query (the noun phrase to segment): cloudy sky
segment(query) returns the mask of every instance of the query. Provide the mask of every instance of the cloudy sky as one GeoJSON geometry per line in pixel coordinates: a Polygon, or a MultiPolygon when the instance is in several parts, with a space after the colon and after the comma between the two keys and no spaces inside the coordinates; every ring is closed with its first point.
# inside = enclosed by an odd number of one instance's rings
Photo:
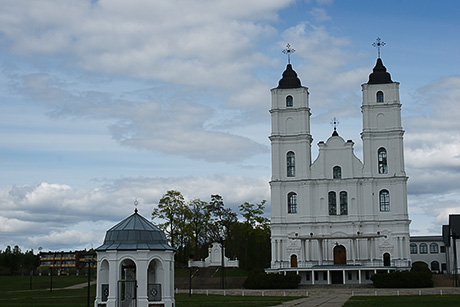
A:
{"type": "Polygon", "coordinates": [[[106,230],[134,211],[134,199],[139,199],[139,212],[147,218],[163,194],[170,189],[180,190],[187,200],[198,198],[209,201],[211,194],[221,194],[226,204],[236,210],[240,203],[268,200],[266,214],[270,215],[269,182],[270,176],[270,89],[276,87],[288,60],[282,51],[288,42],[296,50],[291,61],[304,86],[309,86],[314,157],[318,142],[332,135],[331,118],[338,117],[340,135],[355,142],[355,154],[361,158],[361,84],[367,81],[378,54],[372,44],[378,36],[387,44],[382,49],[382,58],[393,79],[400,82],[407,174],[412,235],[439,235],[449,213],[460,213],[460,78],[459,1],[279,0],[79,0],[0,0],[0,231],[0,249],[17,244],[23,249],[64,250],[97,247],[102,243],[106,230]]]}

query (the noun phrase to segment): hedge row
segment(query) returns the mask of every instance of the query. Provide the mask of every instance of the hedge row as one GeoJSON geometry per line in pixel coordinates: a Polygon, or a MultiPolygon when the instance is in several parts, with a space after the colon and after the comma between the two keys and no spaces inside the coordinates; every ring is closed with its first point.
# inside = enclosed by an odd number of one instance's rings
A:
{"type": "Polygon", "coordinates": [[[289,274],[285,275],[279,274],[268,274],[262,269],[255,269],[250,271],[247,278],[244,283],[244,288],[249,289],[293,289],[298,288],[301,278],[298,274],[289,274]]]}
{"type": "Polygon", "coordinates": [[[403,271],[395,271],[397,272],[375,274],[371,276],[371,280],[373,281],[374,287],[379,288],[424,288],[433,287],[432,275],[431,272],[404,271],[403,271]]]}

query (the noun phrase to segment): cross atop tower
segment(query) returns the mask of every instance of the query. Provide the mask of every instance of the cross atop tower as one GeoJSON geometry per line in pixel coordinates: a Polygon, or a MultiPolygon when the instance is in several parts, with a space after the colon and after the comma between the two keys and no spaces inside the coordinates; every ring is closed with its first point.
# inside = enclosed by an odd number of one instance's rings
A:
{"type": "Polygon", "coordinates": [[[138,208],[138,203],[139,203],[137,199],[137,197],[134,202],[135,209],[135,213],[139,212],[138,211],[137,206],[138,208]]]}
{"type": "Polygon", "coordinates": [[[380,58],[380,48],[386,45],[386,43],[382,41],[380,37],[378,37],[374,43],[372,45],[377,48],[378,52],[378,58],[380,58]]]}
{"type": "Polygon", "coordinates": [[[331,135],[335,136],[338,136],[337,129],[338,124],[339,126],[339,120],[335,117],[332,119],[331,120],[330,124],[333,126],[334,130],[333,134],[331,135]]]}
{"type": "Polygon", "coordinates": [[[339,120],[335,117],[333,119],[332,118],[330,123],[333,127],[335,131],[336,129],[339,124],[339,120]]]}
{"type": "Polygon", "coordinates": [[[290,55],[295,52],[295,49],[291,48],[291,45],[288,43],[286,46],[286,50],[285,48],[282,52],[287,55],[288,59],[288,64],[290,64],[290,55]]]}

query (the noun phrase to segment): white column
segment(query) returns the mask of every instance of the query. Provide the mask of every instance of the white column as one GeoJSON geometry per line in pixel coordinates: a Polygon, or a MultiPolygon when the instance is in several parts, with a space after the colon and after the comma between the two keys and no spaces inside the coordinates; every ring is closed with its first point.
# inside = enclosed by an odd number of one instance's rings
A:
{"type": "Polygon", "coordinates": [[[358,270],[358,279],[360,285],[362,282],[361,274],[361,270],[358,270]]]}
{"type": "Polygon", "coordinates": [[[351,259],[353,262],[353,264],[356,264],[355,246],[355,239],[351,239],[350,241],[351,259]]]}
{"type": "Polygon", "coordinates": [[[303,263],[304,268],[306,265],[306,259],[307,261],[306,254],[306,240],[302,239],[301,240],[301,255],[303,263]]]}
{"type": "Polygon", "coordinates": [[[372,251],[371,240],[369,237],[367,240],[367,252],[368,250],[367,255],[368,259],[370,262],[371,264],[372,262],[372,251]]]}
{"type": "Polygon", "coordinates": [[[283,246],[283,241],[281,238],[279,241],[279,259],[281,262],[282,263],[284,259],[283,249],[282,244],[283,246]]]}
{"type": "Polygon", "coordinates": [[[323,241],[322,239],[318,239],[319,251],[319,265],[322,265],[323,263],[323,241]]]}

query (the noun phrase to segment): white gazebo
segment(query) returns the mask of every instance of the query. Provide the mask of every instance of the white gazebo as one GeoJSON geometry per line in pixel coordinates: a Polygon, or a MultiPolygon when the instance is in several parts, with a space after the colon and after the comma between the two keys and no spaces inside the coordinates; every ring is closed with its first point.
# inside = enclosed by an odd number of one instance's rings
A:
{"type": "Polygon", "coordinates": [[[168,243],[164,232],[139,214],[137,208],[134,213],[107,231],[104,242],[101,246],[96,249],[98,262],[97,269],[97,286],[95,307],[140,307],[157,306],[174,307],[174,249],[168,243]]]}

